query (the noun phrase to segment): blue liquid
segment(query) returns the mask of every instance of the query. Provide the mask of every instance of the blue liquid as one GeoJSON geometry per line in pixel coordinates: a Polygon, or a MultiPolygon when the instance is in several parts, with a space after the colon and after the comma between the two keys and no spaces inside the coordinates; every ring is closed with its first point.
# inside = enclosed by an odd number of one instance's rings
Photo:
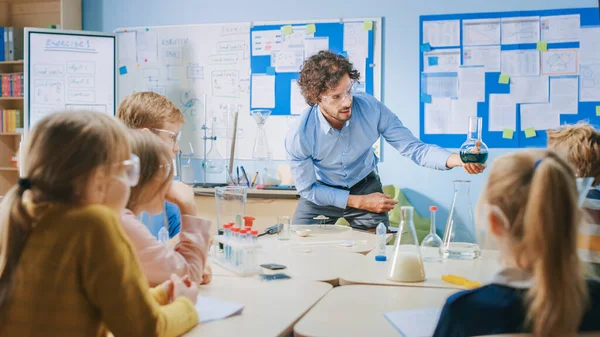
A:
{"type": "Polygon", "coordinates": [[[486,163],[488,157],[488,153],[487,152],[481,153],[473,153],[466,151],[460,151],[460,156],[461,160],[465,163],[475,163],[482,164],[486,163]]]}

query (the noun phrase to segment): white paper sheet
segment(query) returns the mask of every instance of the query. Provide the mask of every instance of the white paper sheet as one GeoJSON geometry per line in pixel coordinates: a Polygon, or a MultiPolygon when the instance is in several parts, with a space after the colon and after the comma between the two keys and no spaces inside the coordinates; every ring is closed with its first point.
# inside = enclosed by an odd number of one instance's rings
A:
{"type": "Polygon", "coordinates": [[[314,38],[309,38],[305,39],[304,44],[304,50],[305,58],[307,59],[316,54],[320,51],[325,50],[329,50],[329,37],[316,37],[314,38]]]}
{"type": "Polygon", "coordinates": [[[363,54],[359,54],[349,53],[348,58],[353,65],[353,68],[357,70],[360,74],[360,76],[359,80],[362,84],[366,83],[366,58],[363,54]]]}
{"type": "Polygon", "coordinates": [[[547,42],[574,42],[579,41],[580,19],[579,13],[574,15],[545,16],[540,18],[541,24],[541,40],[547,42]]]}
{"type": "Polygon", "coordinates": [[[447,123],[446,134],[467,134],[468,128],[469,117],[477,116],[477,103],[475,100],[463,99],[451,100],[451,112],[447,123]]]}
{"type": "Polygon", "coordinates": [[[451,98],[444,98],[432,97],[431,103],[425,103],[425,125],[424,129],[426,134],[443,134],[447,133],[448,126],[448,122],[451,110],[451,98]]]}
{"type": "Polygon", "coordinates": [[[385,313],[384,315],[389,322],[405,337],[421,337],[432,336],[437,325],[441,312],[441,308],[429,308],[425,309],[405,310],[385,313]]]}
{"type": "Polygon", "coordinates": [[[582,64],[600,64],[600,27],[593,26],[595,27],[581,27],[579,35],[580,41],[579,56],[582,64]]]}
{"type": "Polygon", "coordinates": [[[512,77],[521,76],[540,76],[540,52],[536,50],[509,50],[501,52],[502,57],[501,72],[512,77]]]}
{"type": "Polygon", "coordinates": [[[344,22],[344,29],[343,50],[347,52],[349,55],[362,56],[366,58],[368,54],[368,31],[364,29],[364,22],[344,22]]]}
{"type": "Polygon", "coordinates": [[[422,74],[422,92],[432,96],[433,97],[446,97],[451,98],[458,97],[458,78],[456,74],[452,73],[440,73],[438,74],[422,74]]]}
{"type": "Polygon", "coordinates": [[[510,81],[510,93],[516,103],[549,103],[549,78],[546,76],[538,76],[536,77],[513,77],[510,81]]]}
{"type": "Polygon", "coordinates": [[[292,115],[300,115],[303,111],[309,107],[302,95],[300,88],[297,83],[297,80],[291,80],[291,96],[290,101],[291,107],[290,111],[292,115]]]}
{"type": "Polygon", "coordinates": [[[136,46],[136,31],[129,31],[125,32],[121,32],[117,33],[118,46],[118,50],[119,64],[124,65],[128,64],[135,63],[137,59],[136,46]]]}
{"type": "Polygon", "coordinates": [[[596,63],[598,64],[581,65],[580,72],[580,101],[586,102],[593,101],[593,102],[600,101],[600,63],[596,63]]]}
{"type": "Polygon", "coordinates": [[[198,295],[195,307],[199,317],[200,323],[204,323],[222,319],[242,313],[244,306],[238,303],[217,299],[212,297],[202,296],[198,295]]]}
{"type": "Polygon", "coordinates": [[[540,17],[522,17],[516,18],[505,18],[501,19],[501,31],[502,33],[501,44],[511,44],[534,43],[540,41],[540,17]]]}
{"type": "Polygon", "coordinates": [[[257,74],[252,74],[252,108],[275,108],[275,75],[257,74]]]}
{"type": "Polygon", "coordinates": [[[542,71],[542,75],[574,75],[578,74],[578,53],[577,49],[550,49],[552,50],[545,51],[541,53],[542,71]]]}
{"type": "Polygon", "coordinates": [[[282,38],[282,51],[295,51],[299,50],[304,51],[304,41],[306,38],[310,38],[314,37],[314,33],[307,33],[306,26],[293,26],[293,32],[287,35],[283,33],[283,27],[281,28],[282,38]]]}
{"type": "Polygon", "coordinates": [[[463,47],[463,65],[468,66],[474,66],[483,65],[486,72],[501,72],[501,51],[500,46],[478,46],[476,47],[463,47]]]}
{"type": "Polygon", "coordinates": [[[276,72],[280,73],[283,72],[299,72],[302,65],[304,61],[304,50],[297,50],[295,51],[287,51],[273,52],[271,55],[271,66],[275,68],[276,72]]]}
{"type": "Polygon", "coordinates": [[[505,129],[516,130],[516,104],[510,94],[489,94],[489,131],[502,131],[505,129]]]}
{"type": "Polygon", "coordinates": [[[521,122],[521,130],[524,130],[528,128],[533,128],[537,130],[544,130],[558,128],[560,125],[560,115],[553,111],[550,104],[546,103],[546,104],[520,104],[521,122]]]}
{"type": "Polygon", "coordinates": [[[137,57],[137,63],[152,63],[157,62],[158,56],[158,41],[157,32],[153,31],[137,31],[136,41],[137,57]]]}
{"type": "Polygon", "coordinates": [[[424,61],[424,72],[457,72],[460,65],[460,49],[446,49],[428,52],[423,53],[424,61]],[[429,65],[429,57],[437,57],[437,65],[429,65]]]}
{"type": "Polygon", "coordinates": [[[500,23],[500,19],[477,19],[473,20],[462,20],[463,32],[463,46],[493,45],[499,45],[501,36],[500,23]]]}
{"type": "Polygon", "coordinates": [[[460,67],[458,71],[458,98],[462,100],[464,99],[477,101],[478,102],[485,102],[485,74],[484,67],[480,66],[476,67],[460,67]]]}
{"type": "Polygon", "coordinates": [[[269,30],[265,31],[252,31],[252,56],[269,56],[272,52],[277,51],[281,51],[282,43],[282,34],[281,30],[269,30]]]}
{"type": "Polygon", "coordinates": [[[460,45],[460,20],[441,20],[437,21],[427,21],[423,22],[423,39],[422,43],[430,43],[431,47],[451,47],[460,45]]]}
{"type": "Polygon", "coordinates": [[[572,78],[550,78],[550,100],[552,111],[562,114],[578,114],[578,79],[574,77],[572,78]]]}

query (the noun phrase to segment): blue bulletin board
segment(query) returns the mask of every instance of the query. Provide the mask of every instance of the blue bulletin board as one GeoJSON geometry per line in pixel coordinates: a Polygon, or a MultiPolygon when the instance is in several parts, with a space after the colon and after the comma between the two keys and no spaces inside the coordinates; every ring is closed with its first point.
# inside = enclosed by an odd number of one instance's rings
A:
{"type": "Polygon", "coordinates": [[[568,9],[420,16],[420,137],[423,141],[449,148],[458,148],[466,139],[466,129],[468,122],[468,111],[474,111],[483,121],[482,139],[491,148],[546,147],[546,129],[583,120],[600,127],[600,47],[596,51],[593,46],[600,44],[600,23],[598,8],[574,8],[568,9]]]}

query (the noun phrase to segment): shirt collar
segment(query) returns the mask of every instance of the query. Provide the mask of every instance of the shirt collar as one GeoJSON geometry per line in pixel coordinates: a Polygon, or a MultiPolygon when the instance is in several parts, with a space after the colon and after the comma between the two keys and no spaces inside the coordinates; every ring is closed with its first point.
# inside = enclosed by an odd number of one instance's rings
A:
{"type": "MultiPolygon", "coordinates": [[[[328,134],[333,128],[330,123],[326,120],[318,105],[316,105],[317,109],[316,110],[318,116],[320,129],[326,134],[328,134]]],[[[352,117],[344,124],[344,127],[348,127],[348,126],[352,117]]],[[[354,104],[353,106],[353,111],[354,109],[354,104]]]]}
{"type": "Polygon", "coordinates": [[[527,289],[532,287],[533,283],[533,278],[532,274],[526,271],[520,269],[514,268],[506,268],[501,270],[491,278],[491,283],[505,286],[518,289],[527,289]]]}

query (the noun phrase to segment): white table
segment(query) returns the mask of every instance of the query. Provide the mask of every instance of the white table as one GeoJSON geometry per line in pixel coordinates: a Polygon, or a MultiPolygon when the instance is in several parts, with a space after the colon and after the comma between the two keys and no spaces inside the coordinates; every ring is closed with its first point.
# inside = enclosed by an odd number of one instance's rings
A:
{"type": "Polygon", "coordinates": [[[396,337],[401,336],[392,324],[384,317],[384,313],[392,311],[431,308],[441,308],[447,297],[458,290],[452,289],[400,287],[392,287],[365,285],[354,285],[334,288],[305,315],[294,327],[294,335],[298,337],[323,336],[373,336],[382,337],[391,336],[396,337]]]}
{"type": "Polygon", "coordinates": [[[306,282],[295,280],[283,280],[267,282],[261,281],[257,277],[245,278],[221,277],[215,276],[211,284],[200,287],[200,295],[208,296],[244,304],[243,312],[239,315],[216,321],[200,324],[185,335],[186,337],[233,336],[286,336],[291,332],[294,324],[301,317],[333,287],[329,284],[318,282],[306,282]]]}
{"type": "Polygon", "coordinates": [[[446,282],[441,279],[441,275],[451,274],[464,277],[472,281],[476,281],[482,283],[487,283],[495,273],[502,269],[499,263],[500,253],[497,251],[483,251],[481,256],[474,260],[445,260],[441,262],[424,262],[426,278],[425,282],[411,283],[394,282],[387,279],[387,274],[393,258],[393,246],[387,246],[387,261],[383,262],[375,261],[376,252],[372,252],[365,256],[366,258],[352,268],[345,268],[340,277],[340,285],[361,284],[406,286],[415,287],[444,288],[453,288],[462,289],[462,287],[452,284],[446,282]]]}

